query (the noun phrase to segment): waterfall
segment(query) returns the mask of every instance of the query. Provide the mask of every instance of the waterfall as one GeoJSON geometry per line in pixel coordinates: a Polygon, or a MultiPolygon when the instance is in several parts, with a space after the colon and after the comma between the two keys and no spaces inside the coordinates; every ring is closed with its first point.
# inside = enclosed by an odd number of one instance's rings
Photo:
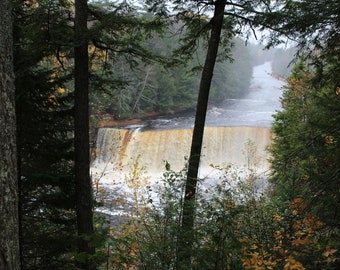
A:
{"type": "MultiPolygon", "coordinates": [[[[204,135],[202,153],[199,173],[202,178],[211,170],[210,164],[217,166],[223,166],[229,164],[236,166],[251,166],[265,172],[269,167],[267,160],[269,156],[265,150],[271,141],[270,127],[273,120],[272,116],[280,107],[281,87],[285,84],[271,76],[271,66],[268,62],[262,65],[254,67],[252,86],[249,90],[249,94],[242,99],[224,100],[220,107],[213,107],[208,110],[204,135]],[[258,149],[254,155],[254,146],[258,149]]],[[[168,162],[173,170],[178,171],[185,167],[185,157],[189,157],[192,135],[192,127],[194,123],[194,115],[181,114],[166,118],[148,119],[140,125],[151,130],[132,129],[131,125],[130,129],[108,128],[99,128],[96,147],[96,158],[93,162],[91,169],[92,173],[109,182],[116,181],[123,175],[131,172],[134,164],[138,163],[139,167],[145,167],[146,172],[152,176],[160,176],[164,171],[164,161],[168,162]]]]}
{"type": "MultiPolygon", "coordinates": [[[[96,158],[93,163],[92,168],[92,172],[102,175],[109,181],[115,180],[118,174],[128,173],[137,160],[140,167],[145,167],[147,173],[151,175],[161,175],[164,170],[164,161],[168,162],[173,170],[177,171],[182,169],[185,164],[185,157],[189,156],[193,129],[169,130],[154,130],[146,131],[112,128],[101,128],[98,132],[96,148],[96,158]]],[[[256,165],[259,169],[265,170],[269,167],[266,161],[268,155],[265,150],[271,140],[271,133],[269,128],[259,127],[205,127],[201,160],[200,173],[209,172],[210,164],[222,166],[228,164],[232,164],[236,166],[248,166],[249,162],[254,163],[257,158],[256,165]],[[251,152],[252,144],[257,148],[256,157],[252,156],[251,152]]]]}

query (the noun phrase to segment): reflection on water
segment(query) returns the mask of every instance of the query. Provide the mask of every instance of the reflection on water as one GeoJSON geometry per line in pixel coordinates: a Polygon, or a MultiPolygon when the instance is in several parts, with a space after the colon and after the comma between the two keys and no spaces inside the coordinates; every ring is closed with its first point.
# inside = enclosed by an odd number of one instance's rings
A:
{"type": "MultiPolygon", "coordinates": [[[[280,103],[279,99],[282,93],[281,88],[284,83],[271,76],[271,64],[268,62],[254,68],[253,76],[249,93],[244,98],[236,99],[228,99],[221,103],[218,107],[210,106],[207,113],[206,126],[245,126],[270,127],[271,123],[273,120],[272,116],[275,112],[275,111],[280,109],[280,103]]],[[[194,125],[194,112],[190,113],[187,112],[173,117],[161,117],[146,121],[141,125],[145,129],[154,129],[158,130],[163,129],[181,129],[192,128],[194,125]]]]}

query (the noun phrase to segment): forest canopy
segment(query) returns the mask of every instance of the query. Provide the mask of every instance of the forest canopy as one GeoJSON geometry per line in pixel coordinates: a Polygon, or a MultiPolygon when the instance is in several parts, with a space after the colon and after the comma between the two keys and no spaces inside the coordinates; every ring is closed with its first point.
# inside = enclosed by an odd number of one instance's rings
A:
{"type": "MultiPolygon", "coordinates": [[[[19,244],[20,260],[12,270],[75,269],[225,269],[340,269],[339,221],[340,83],[340,41],[339,28],[340,4],[336,1],[223,1],[162,1],[158,0],[136,1],[36,0],[6,0],[4,16],[12,15],[13,29],[2,27],[0,33],[1,55],[14,69],[15,106],[9,118],[5,113],[5,96],[14,97],[12,85],[1,88],[1,122],[11,133],[11,147],[1,149],[7,163],[1,167],[1,187],[11,187],[11,198],[5,188],[0,189],[2,202],[11,202],[13,208],[18,201],[18,219],[17,223],[19,244]],[[215,104],[222,100],[244,96],[249,88],[253,66],[272,59],[273,72],[286,82],[282,97],[282,110],[275,114],[272,128],[271,163],[268,191],[259,194],[257,186],[258,177],[252,169],[238,173],[229,166],[217,168],[221,173],[220,183],[208,190],[198,189],[198,196],[184,191],[189,167],[178,172],[172,171],[169,163],[165,166],[159,205],[149,198],[142,204],[136,203],[122,224],[114,227],[107,216],[92,212],[101,203],[94,200],[90,171],[89,131],[94,132],[99,120],[108,116],[114,119],[139,117],[149,112],[163,113],[194,108],[198,103],[199,89],[205,81],[199,79],[207,62],[214,68],[209,75],[214,75],[205,101],[215,104]],[[188,197],[194,197],[188,205],[191,211],[191,226],[183,228],[184,204],[188,197]],[[261,45],[251,44],[249,38],[264,29],[261,45]],[[282,47],[263,52],[261,48],[290,43],[297,45],[293,48],[282,47]],[[216,25],[220,34],[217,45],[212,38],[216,25]],[[217,51],[212,62],[208,50],[211,45],[217,51]],[[17,175],[2,170],[8,165],[17,175]],[[84,224],[90,225],[82,231],[78,228],[84,224]],[[13,58],[5,56],[13,49],[13,58]],[[211,14],[217,9],[224,12],[211,14]],[[11,176],[10,182],[3,176],[11,176]]],[[[129,178],[139,184],[142,179],[143,169],[136,163],[129,178]]],[[[11,68],[1,71],[1,86],[12,81],[11,68]]],[[[7,263],[6,249],[0,247],[0,263],[7,263]]],[[[140,192],[137,184],[132,202],[140,192]]],[[[7,136],[0,144],[7,147],[7,136]]],[[[119,197],[114,204],[121,207],[119,197]]],[[[195,185],[202,180],[195,177],[195,185]]]]}

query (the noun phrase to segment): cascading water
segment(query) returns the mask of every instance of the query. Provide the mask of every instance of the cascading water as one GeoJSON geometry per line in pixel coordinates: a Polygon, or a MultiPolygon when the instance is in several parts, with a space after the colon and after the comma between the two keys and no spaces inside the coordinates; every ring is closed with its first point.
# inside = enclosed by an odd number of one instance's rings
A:
{"type": "MultiPolygon", "coordinates": [[[[165,170],[164,165],[164,161],[168,162],[173,170],[178,171],[185,167],[185,157],[189,157],[192,134],[192,129],[168,130],[152,130],[146,131],[111,128],[104,128],[99,130],[97,142],[97,158],[92,167],[93,172],[95,171],[100,175],[104,172],[105,178],[113,181],[123,174],[128,173],[137,161],[141,167],[145,167],[148,174],[155,176],[159,175],[165,170]]],[[[228,164],[232,164],[236,166],[243,166],[247,164],[249,157],[246,152],[248,143],[253,142],[257,149],[257,156],[260,156],[262,160],[258,165],[259,169],[264,170],[268,168],[268,164],[266,163],[267,155],[265,151],[266,146],[270,143],[270,129],[262,127],[205,127],[200,171],[203,177],[209,173],[210,164],[222,166],[228,164]]]]}
{"type": "MultiPolygon", "coordinates": [[[[209,108],[206,121],[200,169],[200,176],[204,177],[210,174],[212,169],[210,164],[222,166],[230,163],[236,166],[249,166],[249,163],[254,163],[254,157],[248,153],[249,144],[253,144],[257,148],[256,155],[262,160],[257,160],[256,165],[257,169],[264,171],[268,169],[266,146],[270,145],[271,138],[270,127],[272,120],[272,116],[280,107],[281,88],[284,84],[270,75],[271,69],[270,62],[254,68],[252,84],[249,94],[245,98],[226,100],[222,106],[209,108]]],[[[185,162],[185,157],[189,157],[194,115],[181,115],[167,118],[163,117],[146,121],[138,126],[128,126],[124,128],[100,128],[98,131],[96,147],[96,158],[93,162],[91,169],[94,182],[98,184],[105,184],[117,193],[128,190],[124,176],[130,174],[134,164],[138,163],[139,168],[144,167],[146,174],[151,176],[151,179],[155,179],[165,171],[164,161],[168,162],[173,170],[177,171],[183,169],[185,162]]]]}

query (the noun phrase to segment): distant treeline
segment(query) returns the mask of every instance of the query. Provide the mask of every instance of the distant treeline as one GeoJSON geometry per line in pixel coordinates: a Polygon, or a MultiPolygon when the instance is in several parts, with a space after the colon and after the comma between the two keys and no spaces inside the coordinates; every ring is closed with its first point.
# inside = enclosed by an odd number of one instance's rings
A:
{"type": "MultiPolygon", "coordinates": [[[[159,63],[145,62],[131,62],[125,58],[119,58],[107,64],[111,66],[107,70],[103,69],[98,64],[99,69],[93,68],[92,72],[92,76],[100,77],[102,83],[92,84],[91,106],[92,114],[96,115],[111,114],[117,119],[126,118],[152,111],[162,113],[166,112],[193,108],[196,104],[198,92],[200,75],[201,68],[204,62],[204,49],[197,51],[194,58],[190,61],[184,64],[167,67],[159,63]]],[[[254,65],[267,61],[261,51],[262,47],[249,44],[245,45],[245,41],[235,38],[233,41],[233,46],[230,52],[230,59],[221,61],[216,64],[213,80],[210,93],[210,98],[209,102],[215,103],[228,98],[235,98],[243,95],[248,91],[254,65]]],[[[155,39],[147,45],[153,50],[164,55],[171,55],[171,50],[175,47],[174,37],[169,38],[155,39]]]]}
{"type": "Polygon", "coordinates": [[[296,52],[296,47],[291,47],[293,48],[285,49],[275,49],[272,62],[272,72],[276,75],[286,78],[290,76],[291,70],[294,67],[295,63],[294,61],[296,52]]]}
{"type": "MultiPolygon", "coordinates": [[[[92,115],[96,117],[109,114],[116,119],[121,119],[144,115],[147,112],[154,112],[163,113],[194,108],[197,100],[201,68],[204,64],[205,52],[202,44],[196,51],[193,58],[189,62],[173,65],[167,65],[157,62],[137,60],[136,59],[109,55],[98,58],[96,63],[96,59],[92,59],[92,80],[91,89],[92,87],[90,102],[92,115]],[[104,59],[106,64],[102,65],[104,59]]],[[[252,75],[253,67],[272,60],[273,73],[284,77],[289,74],[289,63],[293,57],[293,50],[274,49],[264,50],[262,45],[255,45],[234,37],[229,54],[229,59],[225,59],[216,63],[215,70],[210,92],[209,102],[215,104],[225,99],[241,97],[248,91],[252,75]]],[[[150,50],[157,54],[169,57],[178,45],[178,35],[170,33],[151,38],[145,46],[150,50]]]]}

